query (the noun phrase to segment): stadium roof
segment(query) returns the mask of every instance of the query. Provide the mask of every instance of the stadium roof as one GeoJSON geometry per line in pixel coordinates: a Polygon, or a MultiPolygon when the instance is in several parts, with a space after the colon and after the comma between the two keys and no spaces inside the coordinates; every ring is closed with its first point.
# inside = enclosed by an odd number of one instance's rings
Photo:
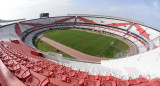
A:
{"type": "Polygon", "coordinates": [[[4,20],[0,19],[0,23],[4,23],[13,22],[24,20],[26,19],[22,19],[10,20],[4,20]]]}

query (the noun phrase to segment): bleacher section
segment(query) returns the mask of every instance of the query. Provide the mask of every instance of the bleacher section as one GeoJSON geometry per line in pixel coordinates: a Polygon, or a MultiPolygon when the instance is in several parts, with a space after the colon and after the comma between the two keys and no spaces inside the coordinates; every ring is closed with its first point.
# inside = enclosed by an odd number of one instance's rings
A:
{"type": "MultiPolygon", "coordinates": [[[[33,86],[50,86],[54,85],[63,86],[72,86],[76,85],[93,86],[108,86],[108,85],[112,86],[116,86],[116,85],[120,86],[124,85],[128,86],[129,85],[133,85],[138,86],[138,84],[156,84],[152,81],[149,81],[148,83],[148,79],[141,76],[139,78],[135,79],[124,80],[116,77],[111,76],[113,75],[108,76],[94,75],[89,75],[88,72],[84,72],[79,70],[74,70],[70,67],[67,67],[51,61],[47,60],[40,56],[31,54],[30,52],[33,51],[35,51],[35,49],[29,47],[24,44],[23,42],[19,41],[17,42],[19,43],[11,42],[3,42],[3,40],[0,44],[0,50],[1,60],[6,67],[4,72],[8,71],[10,75],[14,78],[14,84],[11,85],[14,86],[17,84],[20,86],[26,85],[33,86]],[[17,79],[15,78],[16,76],[17,78],[17,79]]],[[[10,78],[10,76],[6,76],[0,75],[3,76],[3,79],[7,79],[7,82],[10,78]]],[[[7,86],[11,86],[10,83],[11,82],[7,83],[7,86]]],[[[155,79],[156,82],[159,79],[155,79]]],[[[3,66],[2,64],[1,67],[3,66]]]]}
{"type": "MultiPolygon", "coordinates": [[[[68,16],[56,17],[41,19],[35,19],[21,22],[13,24],[0,27],[0,86],[44,86],[160,86],[160,80],[159,66],[160,61],[159,58],[159,54],[160,48],[158,48],[160,43],[159,42],[159,31],[152,28],[132,21],[121,19],[102,17],[97,17],[86,15],[88,16],[81,16],[75,15],[77,16],[68,16]],[[102,32],[108,34],[112,34],[126,39],[130,41],[135,44],[140,54],[124,58],[119,59],[107,60],[102,60],[100,64],[72,61],[68,60],[68,63],[62,62],[58,62],[54,60],[44,58],[43,53],[39,53],[35,48],[34,50],[32,43],[32,39],[36,34],[46,30],[48,31],[52,29],[56,29],[73,28],[73,27],[77,28],[86,29],[102,32]]],[[[57,58],[56,56],[52,58],[57,58]]]]}

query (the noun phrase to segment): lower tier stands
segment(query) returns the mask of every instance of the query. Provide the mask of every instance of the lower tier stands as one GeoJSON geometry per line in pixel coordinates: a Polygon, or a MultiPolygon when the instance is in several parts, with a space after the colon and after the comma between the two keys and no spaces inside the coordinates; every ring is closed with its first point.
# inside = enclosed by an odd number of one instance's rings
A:
{"type": "Polygon", "coordinates": [[[141,76],[140,77],[135,79],[129,78],[128,80],[124,80],[120,78],[112,76],[112,75],[107,76],[97,75],[90,75],[89,72],[86,72],[78,70],[73,70],[72,67],[68,67],[51,61],[44,58],[40,55],[31,53],[31,51],[37,52],[36,51],[36,50],[26,45],[22,42],[17,40],[15,41],[16,40],[8,42],[1,41],[0,44],[0,70],[1,68],[0,75],[0,82],[2,86],[26,86],[24,85],[31,86],[159,86],[160,84],[160,79],[158,78],[151,80],[141,76]],[[8,74],[3,74],[6,73],[8,74]]]}

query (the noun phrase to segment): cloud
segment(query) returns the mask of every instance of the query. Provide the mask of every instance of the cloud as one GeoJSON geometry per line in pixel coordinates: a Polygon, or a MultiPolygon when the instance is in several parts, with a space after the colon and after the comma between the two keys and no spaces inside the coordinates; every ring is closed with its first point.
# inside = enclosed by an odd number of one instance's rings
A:
{"type": "Polygon", "coordinates": [[[0,5],[1,15],[0,13],[0,18],[8,19],[15,18],[25,18],[29,19],[38,17],[40,15],[38,14],[44,12],[48,12],[58,15],[60,12],[61,14],[62,9],[63,9],[70,6],[72,4],[70,4],[72,0],[5,0],[1,1],[0,5]]]}
{"type": "Polygon", "coordinates": [[[51,17],[56,16],[64,16],[67,14],[73,14],[71,13],[78,14],[91,14],[104,15],[120,17],[129,18],[146,22],[147,23],[149,23],[159,28],[160,12],[160,0],[133,0],[135,1],[129,0],[100,0],[102,1],[96,0],[2,0],[0,4],[0,9],[1,13],[0,14],[0,19],[10,19],[25,18],[27,19],[38,18],[40,13],[45,12],[51,13],[50,14],[51,17]]]}

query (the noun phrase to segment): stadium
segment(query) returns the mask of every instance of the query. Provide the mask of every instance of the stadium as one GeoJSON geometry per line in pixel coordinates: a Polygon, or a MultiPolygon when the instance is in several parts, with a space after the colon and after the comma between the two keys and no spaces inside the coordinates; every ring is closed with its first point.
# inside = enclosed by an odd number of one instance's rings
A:
{"type": "MultiPolygon", "coordinates": [[[[40,18],[35,19],[27,20],[12,21],[11,23],[4,25],[0,27],[0,66],[0,85],[5,86],[56,86],[159,86],[160,84],[159,78],[160,74],[160,69],[159,52],[160,50],[159,45],[160,41],[159,34],[159,30],[146,25],[139,21],[123,18],[118,17],[97,15],[77,14],[68,14],[67,16],[47,17],[42,14],[40,18]],[[92,42],[98,43],[101,45],[103,45],[104,40],[118,40],[118,42],[112,42],[105,45],[110,46],[115,45],[119,42],[122,49],[126,45],[128,47],[123,50],[119,51],[115,58],[112,53],[111,57],[107,54],[105,58],[103,54],[100,55],[95,53],[99,51],[97,47],[96,47],[97,51],[94,52],[95,55],[94,57],[91,53],[88,58],[86,58],[89,53],[86,53],[82,51],[84,45],[90,46],[92,53],[92,42]],[[55,37],[55,41],[59,44],[59,43],[80,52],[83,52],[84,55],[80,56],[75,53],[77,55],[72,55],[73,51],[68,50],[64,50],[64,52],[76,58],[77,59],[67,58],[61,54],[53,52],[45,52],[38,49],[38,43],[44,42],[49,43],[45,39],[51,33],[51,37],[55,37]],[[78,44],[83,44],[80,48],[76,49],[72,43],[75,39],[79,38],[82,37],[81,41],[75,41],[77,47],[81,46],[78,44]],[[73,35],[75,38],[63,34],[68,32],[66,31],[70,31],[69,35],[73,35]],[[65,43],[64,39],[68,40],[73,39],[69,46],[69,42],[65,43]],[[106,37],[111,37],[108,39],[103,39],[103,35],[107,35],[106,37]],[[88,44],[82,39],[89,38],[87,42],[89,42],[88,44]],[[103,43],[101,40],[95,42],[95,38],[102,39],[103,43]],[[122,54],[124,50],[128,50],[127,53],[122,54]],[[79,32],[81,36],[76,36],[79,32]],[[53,35],[58,33],[60,35],[53,35]],[[99,55],[101,58],[95,56],[99,55]],[[98,38],[99,35],[102,38],[98,38]],[[90,41],[94,36],[94,39],[90,41]],[[85,34],[89,34],[92,36],[87,35],[85,34]],[[67,51],[72,53],[67,53],[67,51]]],[[[113,46],[105,52],[114,52],[113,46]]],[[[63,51],[64,46],[63,48],[53,46],[63,51]]],[[[97,43],[96,46],[100,47],[97,43]]],[[[99,52],[102,53],[102,51],[99,52]]]]}

